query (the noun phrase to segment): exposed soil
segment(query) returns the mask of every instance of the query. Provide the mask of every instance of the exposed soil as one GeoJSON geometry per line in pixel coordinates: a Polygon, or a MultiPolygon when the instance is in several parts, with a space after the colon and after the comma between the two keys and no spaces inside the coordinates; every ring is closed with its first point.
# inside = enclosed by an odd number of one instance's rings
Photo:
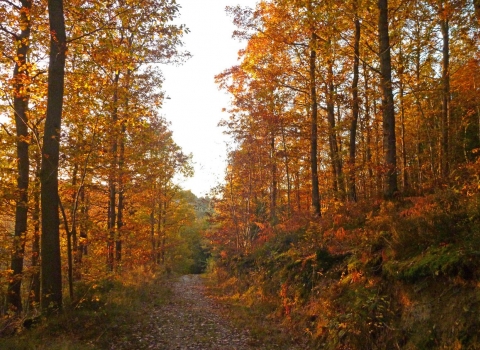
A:
{"type": "Polygon", "coordinates": [[[206,296],[204,283],[199,275],[185,275],[171,282],[170,286],[172,293],[167,303],[160,305],[147,305],[144,321],[139,324],[132,325],[129,334],[121,336],[111,345],[111,349],[168,349],[203,350],[207,349],[218,350],[244,350],[264,348],[270,348],[256,346],[248,331],[236,329],[227,318],[220,305],[206,296]]]}

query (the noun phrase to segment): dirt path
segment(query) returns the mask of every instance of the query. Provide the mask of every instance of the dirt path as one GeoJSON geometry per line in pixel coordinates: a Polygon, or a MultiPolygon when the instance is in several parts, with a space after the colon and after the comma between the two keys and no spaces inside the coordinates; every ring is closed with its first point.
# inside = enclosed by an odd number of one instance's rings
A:
{"type": "Polygon", "coordinates": [[[205,350],[209,349],[216,350],[243,350],[258,349],[257,345],[252,347],[253,342],[246,330],[236,330],[221,312],[220,306],[205,295],[204,285],[200,276],[194,275],[185,275],[172,282],[172,294],[167,303],[163,305],[152,305],[150,310],[145,310],[145,320],[140,324],[132,325],[130,334],[122,339],[117,339],[110,349],[166,349],[205,350]]]}

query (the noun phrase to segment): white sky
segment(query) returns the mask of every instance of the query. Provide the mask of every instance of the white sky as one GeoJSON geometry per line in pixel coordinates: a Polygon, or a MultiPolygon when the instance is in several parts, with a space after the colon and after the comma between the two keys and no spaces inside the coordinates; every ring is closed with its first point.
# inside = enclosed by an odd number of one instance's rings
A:
{"type": "Polygon", "coordinates": [[[209,190],[223,180],[226,163],[226,143],[228,139],[217,125],[222,118],[226,118],[227,114],[220,110],[228,106],[229,96],[224,92],[218,90],[214,80],[215,75],[238,63],[237,58],[238,50],[244,47],[246,43],[241,43],[231,37],[235,28],[232,22],[232,18],[226,15],[224,7],[237,5],[254,7],[257,0],[176,0],[182,7],[180,11],[180,19],[176,22],[186,24],[191,32],[184,37],[185,47],[194,56],[182,66],[162,66],[165,78],[165,82],[163,88],[171,99],[166,100],[161,113],[172,123],[171,128],[175,142],[182,148],[184,153],[192,153],[195,171],[194,177],[181,182],[182,187],[190,190],[199,197],[209,194],[209,190]]]}

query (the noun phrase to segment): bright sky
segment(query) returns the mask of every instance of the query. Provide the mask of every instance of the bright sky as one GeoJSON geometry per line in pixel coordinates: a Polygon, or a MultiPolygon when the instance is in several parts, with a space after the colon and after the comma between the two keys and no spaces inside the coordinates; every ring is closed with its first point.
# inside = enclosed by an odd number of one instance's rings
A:
{"type": "Polygon", "coordinates": [[[162,67],[165,77],[164,90],[171,99],[166,100],[163,108],[162,113],[172,124],[173,137],[176,143],[183,149],[184,153],[192,153],[195,171],[194,177],[182,182],[182,187],[190,190],[199,197],[209,194],[209,190],[223,180],[226,163],[226,143],[228,139],[217,125],[220,120],[227,117],[227,113],[220,111],[228,106],[229,97],[223,91],[219,91],[214,81],[214,76],[225,69],[237,64],[238,51],[246,45],[232,38],[232,33],[235,28],[232,22],[232,18],[226,15],[224,7],[237,5],[254,7],[257,0],[176,0],[181,6],[179,23],[185,23],[191,32],[184,37],[185,47],[194,56],[181,67],[167,66],[162,67]]]}

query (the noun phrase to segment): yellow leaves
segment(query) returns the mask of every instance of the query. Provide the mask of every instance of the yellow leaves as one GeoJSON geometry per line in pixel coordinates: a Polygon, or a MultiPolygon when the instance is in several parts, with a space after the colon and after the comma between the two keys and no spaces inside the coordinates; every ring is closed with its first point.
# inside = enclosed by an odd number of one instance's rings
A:
{"type": "Polygon", "coordinates": [[[21,142],[23,142],[29,144],[31,143],[31,137],[30,135],[24,136],[25,135],[21,135],[18,137],[18,141],[21,142]]]}

